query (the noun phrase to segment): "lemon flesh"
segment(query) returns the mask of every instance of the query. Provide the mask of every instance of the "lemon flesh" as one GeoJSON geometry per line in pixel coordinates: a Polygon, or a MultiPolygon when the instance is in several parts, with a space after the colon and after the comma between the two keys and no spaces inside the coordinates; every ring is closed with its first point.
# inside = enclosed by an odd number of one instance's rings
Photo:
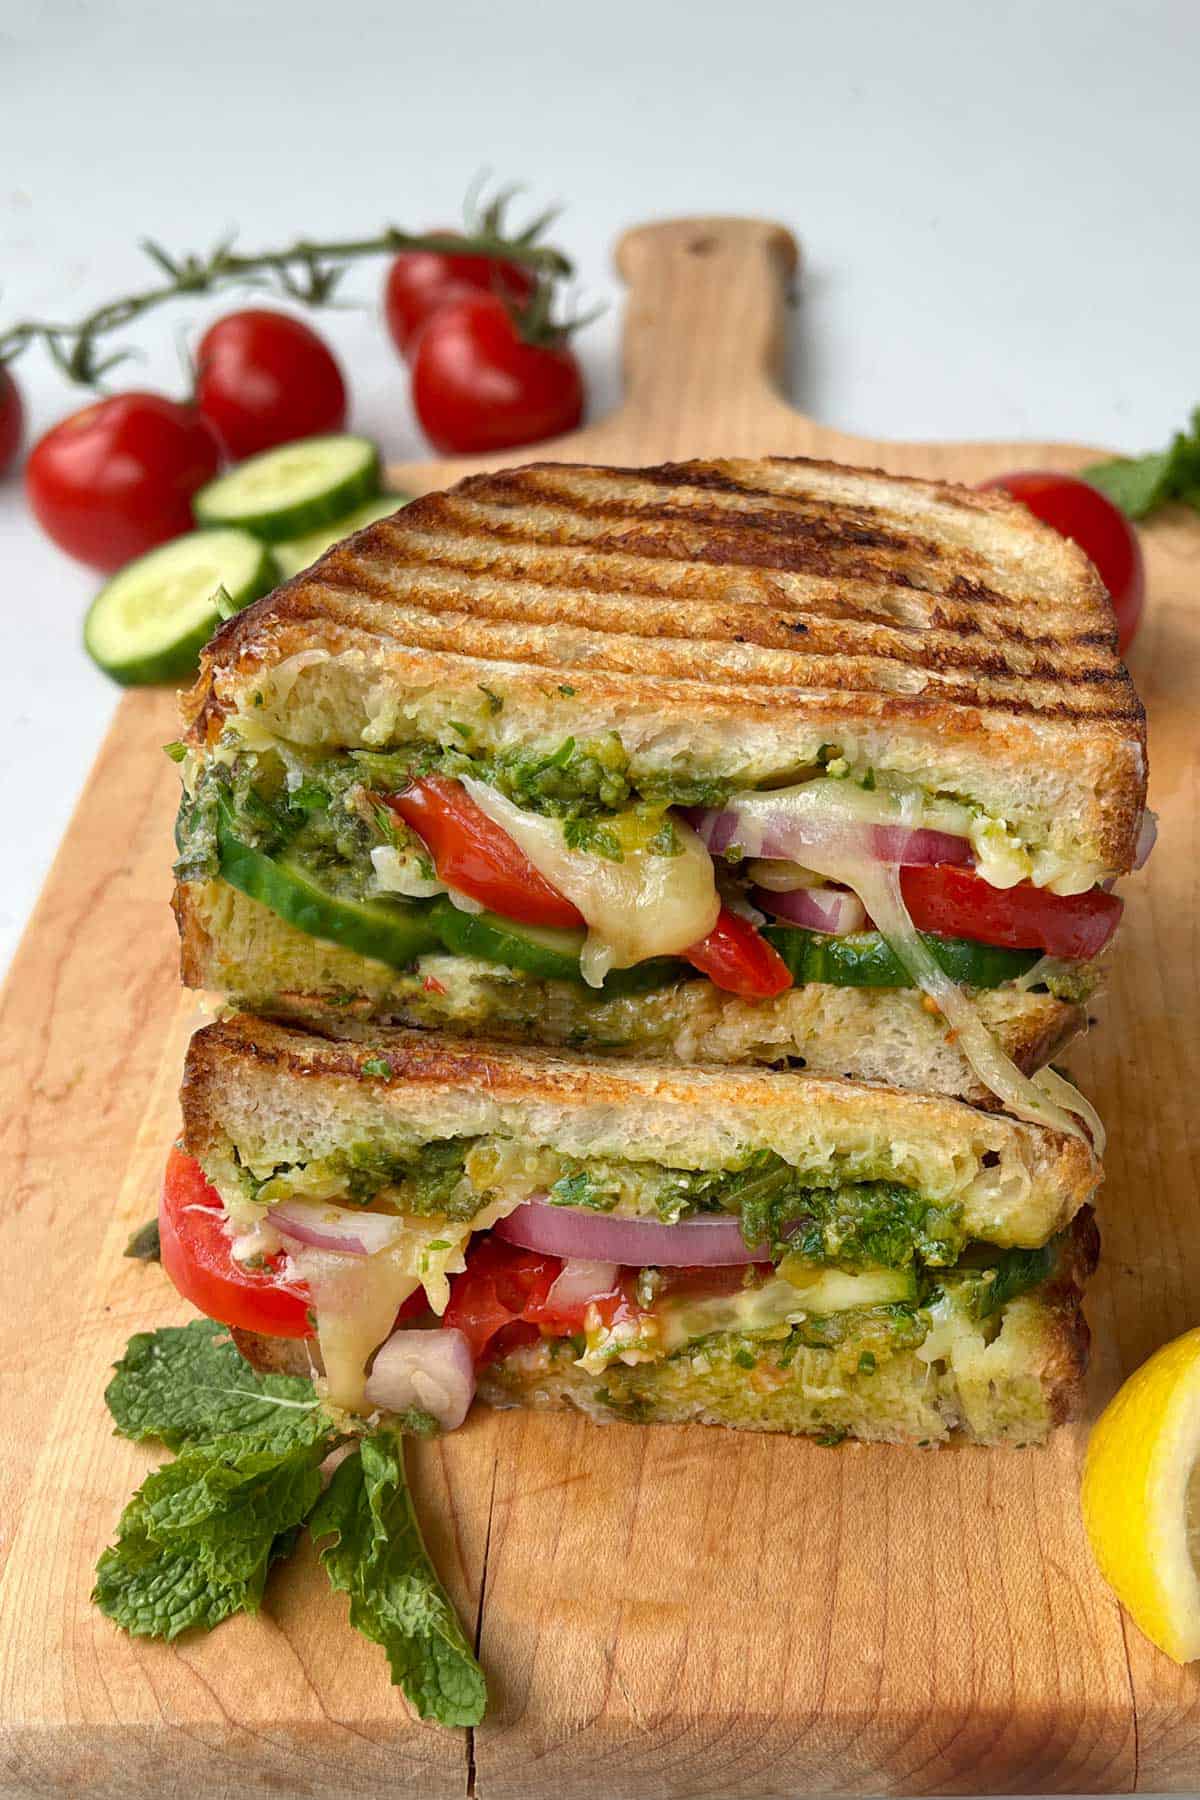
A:
{"type": "Polygon", "coordinates": [[[1142,1633],[1179,1664],[1200,1658],[1200,1352],[1200,1328],[1162,1347],[1126,1381],[1099,1419],[1090,1437],[1082,1479],[1081,1504],[1086,1533],[1099,1569],[1142,1633]]]}

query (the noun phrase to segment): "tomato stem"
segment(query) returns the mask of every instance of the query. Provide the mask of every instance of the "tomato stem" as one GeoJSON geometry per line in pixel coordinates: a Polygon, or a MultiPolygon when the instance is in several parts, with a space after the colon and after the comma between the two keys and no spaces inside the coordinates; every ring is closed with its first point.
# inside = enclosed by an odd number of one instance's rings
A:
{"type": "Polygon", "coordinates": [[[526,265],[548,284],[572,273],[572,264],[562,251],[538,240],[557,215],[553,211],[542,214],[517,233],[509,229],[505,215],[516,189],[507,189],[469,222],[466,236],[447,232],[413,233],[390,224],[373,236],[319,242],[302,237],[281,248],[242,253],[235,250],[233,237],[224,238],[209,253],[175,255],[153,240],[143,239],[141,247],[165,277],[159,284],[104,303],[73,325],[26,318],[0,333],[0,366],[13,360],[32,344],[41,342],[66,379],[82,386],[97,387],[107,372],[134,354],[130,349],[101,354],[100,339],[129,325],[145,313],[179,297],[210,293],[232,285],[273,287],[293,300],[312,306],[329,305],[349,263],[360,258],[416,250],[479,255],[526,265]]]}

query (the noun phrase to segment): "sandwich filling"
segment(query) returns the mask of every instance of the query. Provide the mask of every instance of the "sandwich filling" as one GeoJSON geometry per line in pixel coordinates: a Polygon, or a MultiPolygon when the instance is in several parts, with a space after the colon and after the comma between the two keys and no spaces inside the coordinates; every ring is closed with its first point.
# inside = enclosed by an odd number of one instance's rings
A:
{"type": "Polygon", "coordinates": [[[562,744],[543,756],[485,745],[473,724],[459,723],[447,741],[317,755],[239,717],[210,752],[186,751],[177,872],[180,881],[224,880],[304,932],[395,968],[412,968],[423,955],[455,955],[609,995],[640,992],[700,977],[744,999],[768,1000],[799,984],[919,988],[953,1034],[979,1079],[1012,1112],[1063,1130],[1098,1129],[1090,1109],[1050,1071],[1026,1078],[1002,1050],[970,1001],[970,992],[1015,985],[1073,1000],[1087,997],[1094,960],[1110,941],[1123,908],[1102,868],[1074,864],[962,796],[925,791],[825,745],[812,765],[769,787],[744,787],[691,770],[636,776],[618,736],[562,744]]]}
{"type": "Polygon", "coordinates": [[[204,1153],[204,1166],[176,1150],[167,1174],[160,1218],[164,1263],[179,1289],[216,1320],[264,1334],[318,1338],[329,1400],[352,1411],[401,1410],[387,1373],[398,1357],[426,1375],[453,1341],[467,1373],[521,1345],[570,1340],[573,1359],[588,1373],[676,1356],[717,1337],[828,1350],[837,1369],[865,1369],[905,1350],[938,1357],[964,1332],[986,1343],[1008,1302],[1053,1277],[1061,1239],[1030,1247],[1006,1192],[1012,1171],[964,1159],[945,1172],[938,1193],[915,1185],[863,1154],[800,1168],[771,1150],[747,1151],[720,1167],[688,1168],[618,1157],[578,1157],[497,1134],[414,1143],[398,1137],[313,1155],[298,1144],[287,1162],[225,1137],[204,1153]]]}

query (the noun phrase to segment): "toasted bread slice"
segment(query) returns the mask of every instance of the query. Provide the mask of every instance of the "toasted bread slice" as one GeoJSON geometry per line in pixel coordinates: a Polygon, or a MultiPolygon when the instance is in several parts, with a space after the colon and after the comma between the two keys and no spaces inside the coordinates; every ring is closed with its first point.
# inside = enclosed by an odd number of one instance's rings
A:
{"type": "Polygon", "coordinates": [[[1113,611],[1098,575],[1082,552],[1005,496],[799,459],[701,461],[633,471],[546,463],[478,477],[414,503],[333,549],[312,569],[230,620],[210,644],[184,712],[194,746],[213,744],[233,713],[303,747],[376,746],[469,733],[480,749],[516,747],[550,753],[564,741],[619,734],[633,781],[687,771],[748,786],[777,783],[814,764],[823,746],[933,792],[966,798],[1012,826],[1026,842],[1099,879],[1131,868],[1145,796],[1145,717],[1117,652],[1113,611]]]}
{"type": "Polygon", "coordinates": [[[814,1187],[885,1180],[918,1192],[932,1203],[958,1208],[966,1235],[1004,1246],[1037,1247],[1065,1226],[1096,1189],[1102,1171],[1083,1140],[946,1098],[789,1072],[586,1059],[539,1049],[470,1043],[421,1032],[346,1025],[338,1032],[294,1027],[241,1014],[200,1030],[190,1042],[182,1090],[183,1144],[227,1197],[241,1191],[240,1169],[335,1161],[352,1146],[378,1159],[439,1139],[495,1136],[532,1149],[543,1146],[572,1158],[613,1158],[699,1171],[743,1166],[748,1154],[768,1149],[813,1179],[814,1187]]]}
{"type": "MultiPolygon", "coordinates": [[[[274,1016],[331,1023],[356,1018],[595,1052],[684,1062],[798,1064],[811,1072],[959,1096],[978,1104],[997,1104],[916,990],[858,989],[815,984],[794,987],[772,1000],[746,1002],[698,978],[623,998],[607,998],[576,982],[547,981],[478,959],[440,954],[423,956],[403,971],[309,936],[222,881],[181,885],[176,896],[184,984],[224,994],[239,1008],[274,1016]]],[[[1030,1074],[1057,1055],[1086,1024],[1084,1007],[1010,986],[975,994],[981,1016],[1022,1071],[1030,1074]]]]}
{"type": "MultiPolygon", "coordinates": [[[[1079,1411],[1090,1336],[1081,1308],[1084,1284],[1096,1266],[1100,1242],[1090,1207],[1084,1208],[1065,1237],[1053,1278],[1003,1307],[994,1336],[981,1332],[957,1338],[948,1357],[933,1357],[908,1349],[864,1369],[844,1370],[830,1349],[805,1348],[783,1363],[779,1343],[765,1342],[752,1354],[743,1335],[717,1334],[660,1363],[614,1364],[599,1375],[581,1369],[571,1341],[547,1340],[511,1351],[480,1371],[479,1397],[498,1407],[576,1408],[597,1422],[678,1423],[690,1421],[766,1431],[933,1445],[957,1432],[966,1440],[989,1445],[1043,1443],[1051,1429],[1079,1411]]],[[[234,1330],[240,1352],[259,1372],[307,1375],[320,1371],[319,1354],[305,1342],[234,1330]]]]}

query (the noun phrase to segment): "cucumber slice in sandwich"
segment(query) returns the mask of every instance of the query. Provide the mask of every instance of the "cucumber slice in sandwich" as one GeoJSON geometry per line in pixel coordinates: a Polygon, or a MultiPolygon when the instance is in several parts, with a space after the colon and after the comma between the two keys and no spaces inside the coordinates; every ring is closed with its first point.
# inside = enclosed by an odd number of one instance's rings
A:
{"type": "Polygon", "coordinates": [[[389,899],[356,901],[332,894],[296,859],[269,856],[236,838],[222,809],[217,825],[221,875],[226,881],[302,931],[397,968],[408,968],[421,954],[442,948],[431,922],[427,904],[389,899]]]}
{"type": "MultiPolygon", "coordinates": [[[[455,953],[505,965],[544,979],[583,983],[580,960],[585,934],[582,930],[563,930],[519,924],[489,912],[467,913],[443,898],[435,902],[431,917],[445,948],[455,953]]],[[[630,968],[611,971],[596,993],[611,996],[647,991],[686,977],[693,972],[674,959],[656,958],[630,968]]]]}
{"type": "Polygon", "coordinates": [[[300,536],[279,541],[273,545],[273,553],[284,579],[290,579],[315,563],[328,549],[371,524],[390,515],[408,503],[411,496],[392,493],[385,493],[360,505],[331,524],[321,526],[300,536]]]}
{"type": "Polygon", "coordinates": [[[380,461],[377,447],[369,440],[349,433],[302,439],[245,460],[200,489],[192,502],[197,520],[206,525],[236,525],[269,542],[289,540],[335,522],[379,492],[380,461]]]}
{"type": "Polygon", "coordinates": [[[127,564],[98,592],[84,620],[84,645],[93,661],[123,686],[179,681],[194,673],[199,653],[223,618],[269,591],[279,579],[274,559],[261,542],[246,531],[232,528],[192,531],[127,564]]]}
{"type": "MultiPolygon", "coordinates": [[[[880,932],[871,931],[834,936],[789,926],[768,926],[763,934],[784,960],[797,986],[815,982],[844,987],[903,988],[912,986],[912,980],[880,932]]],[[[1006,949],[966,940],[922,934],[925,943],[944,972],[957,982],[979,989],[995,988],[1022,975],[1040,959],[1040,952],[1006,949]]]]}

